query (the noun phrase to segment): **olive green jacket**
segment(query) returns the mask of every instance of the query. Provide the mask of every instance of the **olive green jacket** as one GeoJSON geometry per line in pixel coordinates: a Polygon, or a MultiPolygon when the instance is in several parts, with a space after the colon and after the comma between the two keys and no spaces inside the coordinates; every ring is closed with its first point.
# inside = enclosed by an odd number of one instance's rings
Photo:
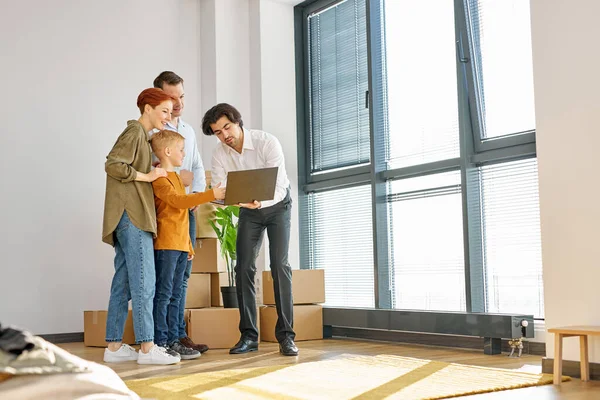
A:
{"type": "Polygon", "coordinates": [[[126,211],[132,223],[141,230],[153,233],[155,238],[157,230],[156,215],[152,185],[148,182],[135,181],[137,171],[144,173],[149,173],[151,169],[151,149],[148,135],[139,121],[129,120],[125,129],[118,138],[107,158],[105,169],[107,175],[102,240],[114,246],[113,234],[124,212],[126,211]]]}

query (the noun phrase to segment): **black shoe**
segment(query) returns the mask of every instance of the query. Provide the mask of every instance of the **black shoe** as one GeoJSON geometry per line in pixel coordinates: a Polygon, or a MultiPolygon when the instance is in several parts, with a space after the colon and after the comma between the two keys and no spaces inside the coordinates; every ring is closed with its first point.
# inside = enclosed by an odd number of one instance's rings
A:
{"type": "Polygon", "coordinates": [[[295,344],[293,340],[290,338],[285,338],[280,344],[280,352],[282,355],[289,356],[297,356],[298,354],[298,349],[295,344]]]}
{"type": "Polygon", "coordinates": [[[246,338],[241,338],[237,344],[235,346],[230,349],[229,354],[242,354],[258,350],[258,341],[253,340],[246,338]]]}

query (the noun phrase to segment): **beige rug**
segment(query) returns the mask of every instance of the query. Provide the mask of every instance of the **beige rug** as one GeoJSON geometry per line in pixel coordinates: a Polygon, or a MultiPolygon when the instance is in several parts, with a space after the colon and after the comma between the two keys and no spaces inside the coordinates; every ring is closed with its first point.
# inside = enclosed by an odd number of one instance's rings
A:
{"type": "Polygon", "coordinates": [[[281,366],[268,366],[196,373],[184,376],[174,376],[126,381],[127,385],[143,398],[168,399],[309,399],[351,399],[355,400],[378,399],[441,399],[473,394],[550,384],[552,380],[552,375],[455,364],[389,355],[366,356],[345,355],[332,359],[281,366]]]}

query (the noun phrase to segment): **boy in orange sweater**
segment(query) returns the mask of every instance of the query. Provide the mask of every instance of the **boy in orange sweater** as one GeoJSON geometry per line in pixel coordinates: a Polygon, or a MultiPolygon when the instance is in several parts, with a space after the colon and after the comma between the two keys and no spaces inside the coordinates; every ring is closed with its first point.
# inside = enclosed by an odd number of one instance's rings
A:
{"type": "Polygon", "coordinates": [[[152,149],[159,160],[162,168],[167,171],[167,177],[159,178],[152,183],[155,201],[157,220],[157,236],[154,242],[156,277],[156,287],[153,312],[154,322],[154,339],[156,344],[163,347],[173,355],[179,354],[181,359],[192,359],[200,357],[200,352],[184,346],[179,342],[178,327],[183,318],[179,311],[179,303],[182,295],[184,274],[188,260],[192,260],[194,252],[189,233],[189,218],[188,209],[217,199],[225,199],[225,188],[216,187],[203,193],[186,194],[184,185],[174,168],[181,166],[185,155],[184,146],[184,137],[175,131],[163,130],[153,134],[150,140],[152,149]]]}

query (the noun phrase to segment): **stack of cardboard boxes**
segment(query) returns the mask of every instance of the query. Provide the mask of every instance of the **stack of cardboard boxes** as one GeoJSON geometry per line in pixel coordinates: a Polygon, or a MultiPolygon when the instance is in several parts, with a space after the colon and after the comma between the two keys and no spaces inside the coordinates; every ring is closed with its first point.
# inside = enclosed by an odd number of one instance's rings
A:
{"type": "Polygon", "coordinates": [[[228,286],[228,278],[225,260],[221,257],[219,241],[214,238],[203,238],[197,240],[196,253],[188,286],[186,302],[188,336],[197,343],[207,344],[211,349],[230,348],[239,340],[239,312],[237,308],[231,309],[222,308],[223,303],[220,286],[228,286]]]}
{"type": "MultiPolygon", "coordinates": [[[[324,270],[292,270],[292,279],[294,330],[296,334],[296,341],[323,339],[323,321],[322,306],[318,303],[325,303],[324,270]]],[[[276,342],[275,329],[277,318],[273,285],[273,279],[270,271],[263,271],[263,301],[265,305],[260,308],[260,322],[261,340],[269,342],[276,342]]]]}
{"type": "MultiPolygon", "coordinates": [[[[186,317],[188,336],[197,343],[207,344],[211,349],[229,348],[236,344],[239,339],[239,309],[224,309],[220,287],[229,286],[226,262],[222,256],[219,242],[214,231],[208,222],[209,219],[214,219],[217,206],[211,203],[199,206],[196,211],[196,234],[197,240],[195,250],[196,255],[193,261],[192,274],[188,285],[186,303],[186,317]],[[192,279],[196,280],[192,287],[192,279]]],[[[206,171],[206,187],[210,188],[211,178],[210,171],[206,171]]]]}

